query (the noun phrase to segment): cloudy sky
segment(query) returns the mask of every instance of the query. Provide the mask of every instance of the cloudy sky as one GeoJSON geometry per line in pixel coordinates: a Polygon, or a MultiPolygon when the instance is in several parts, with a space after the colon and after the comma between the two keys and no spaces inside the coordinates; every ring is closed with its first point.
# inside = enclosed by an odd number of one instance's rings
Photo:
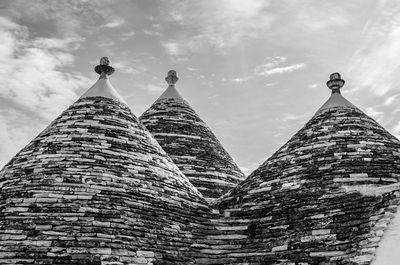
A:
{"type": "Polygon", "coordinates": [[[117,70],[110,80],[138,117],[157,99],[167,85],[164,80],[168,70],[175,69],[180,77],[177,88],[214,132],[245,173],[251,172],[291,137],[329,97],[330,91],[325,85],[330,73],[338,71],[347,82],[342,92],[346,98],[375,119],[398,138],[400,133],[400,0],[353,0],[349,1],[325,0],[245,0],[135,1],[121,0],[63,1],[1,0],[0,5],[0,161],[1,167],[96,81],[97,75],[92,71],[101,56],[108,56],[117,70]]]}

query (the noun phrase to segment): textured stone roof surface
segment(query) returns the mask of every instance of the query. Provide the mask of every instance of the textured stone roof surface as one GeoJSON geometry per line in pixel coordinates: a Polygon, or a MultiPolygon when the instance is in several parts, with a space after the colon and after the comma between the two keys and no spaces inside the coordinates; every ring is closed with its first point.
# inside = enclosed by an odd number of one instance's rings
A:
{"type": "Polygon", "coordinates": [[[203,221],[208,210],[203,197],[181,172],[148,132],[138,121],[127,106],[112,97],[107,97],[90,94],[81,98],[60,115],[56,120],[13,158],[0,173],[0,264],[189,264],[188,253],[191,242],[199,236],[191,229],[203,221]]]}
{"type": "Polygon", "coordinates": [[[170,85],[157,101],[146,111],[142,115],[139,119],[146,127],[189,180],[203,194],[205,198],[214,199],[219,197],[245,178],[243,174],[210,129],[187,102],[180,96],[175,87],[170,85]]]}
{"type": "MultiPolygon", "coordinates": [[[[332,90],[332,95],[303,128],[247,178],[209,205],[195,185],[209,198],[215,198],[225,191],[243,176],[215,137],[187,103],[175,91],[164,93],[143,116],[147,125],[167,151],[174,155],[171,159],[133,114],[109,83],[107,76],[115,71],[104,57],[96,70],[101,75],[99,83],[64,112],[7,164],[0,172],[0,264],[87,264],[91,265],[164,264],[238,264],[245,265],[266,264],[307,265],[348,264],[367,265],[376,260],[375,265],[396,265],[397,260],[386,263],[396,250],[393,246],[400,235],[399,193],[400,183],[400,142],[377,123],[340,95],[340,88],[344,83],[339,74],[332,74],[328,85],[332,90]],[[174,164],[172,159],[186,172],[191,181],[174,164]]],[[[167,80],[171,86],[178,80],[173,71],[167,80]]]]}
{"type": "Polygon", "coordinates": [[[373,120],[355,107],[342,101],[329,108],[320,109],[311,120],[282,147],[246,179],[219,201],[219,207],[224,216],[217,221],[217,226],[232,228],[218,239],[242,247],[233,251],[219,247],[224,242],[217,242],[211,247],[215,255],[201,261],[213,265],[230,256],[229,263],[270,264],[370,264],[375,257],[376,250],[399,204],[398,194],[400,175],[400,142],[373,120]],[[230,251],[232,255],[220,255],[221,250],[230,251]]]}

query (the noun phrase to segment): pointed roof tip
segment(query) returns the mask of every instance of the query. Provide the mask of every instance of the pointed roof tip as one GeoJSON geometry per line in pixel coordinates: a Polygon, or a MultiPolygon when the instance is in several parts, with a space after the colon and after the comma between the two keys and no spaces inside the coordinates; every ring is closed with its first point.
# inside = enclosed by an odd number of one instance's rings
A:
{"type": "Polygon", "coordinates": [[[337,107],[349,107],[359,109],[341,95],[340,89],[344,86],[345,82],[345,80],[341,79],[341,75],[339,73],[335,72],[330,75],[330,79],[326,83],[329,89],[331,89],[332,93],[330,97],[322,106],[316,113],[317,114],[326,109],[337,107]]]}
{"type": "Polygon", "coordinates": [[[114,73],[115,69],[111,66],[110,67],[111,61],[106,57],[101,57],[99,65],[95,66],[94,71],[100,75],[100,76],[96,83],[83,94],[80,98],[91,97],[104,97],[113,99],[121,102],[127,105],[127,104],[120,94],[118,93],[109,81],[108,76],[114,73]]]}
{"type": "Polygon", "coordinates": [[[330,80],[328,80],[326,84],[327,84],[328,88],[329,88],[332,90],[332,94],[337,93],[341,94],[340,93],[340,88],[344,86],[345,82],[342,78],[341,80],[341,75],[337,72],[330,74],[330,80]]]}
{"type": "Polygon", "coordinates": [[[165,79],[169,86],[157,100],[163,99],[167,98],[174,99],[184,100],[182,96],[180,94],[175,87],[175,85],[179,79],[175,70],[169,70],[167,76],[165,79]]]}
{"type": "Polygon", "coordinates": [[[99,65],[95,66],[94,71],[100,75],[100,78],[104,78],[114,73],[115,71],[115,69],[111,66],[110,65],[111,61],[107,58],[109,57],[102,57],[100,60],[100,61],[99,65]]]}
{"type": "Polygon", "coordinates": [[[179,79],[175,70],[170,70],[169,72],[168,70],[167,77],[165,79],[169,86],[174,86],[179,79]]]}

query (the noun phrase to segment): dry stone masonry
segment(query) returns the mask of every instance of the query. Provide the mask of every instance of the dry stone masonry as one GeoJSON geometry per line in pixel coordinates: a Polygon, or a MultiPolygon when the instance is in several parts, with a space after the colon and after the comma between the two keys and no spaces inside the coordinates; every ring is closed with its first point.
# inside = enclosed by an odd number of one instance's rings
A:
{"type": "MultiPolygon", "coordinates": [[[[332,74],[328,84],[333,94],[305,126],[246,179],[231,189],[243,176],[211,132],[172,85],[143,116],[143,120],[166,149],[167,154],[133,114],[109,82],[108,76],[114,72],[107,58],[103,58],[95,69],[101,77],[82,97],[65,111],[6,165],[0,172],[0,264],[87,264],[91,265],[220,264],[254,265],[258,264],[313,265],[342,264],[371,265],[384,237],[396,232],[392,225],[399,204],[400,142],[377,123],[340,95],[340,88],[345,84],[338,73],[332,74]],[[186,177],[173,162],[173,159],[186,173],[186,177]],[[205,199],[219,197],[211,203],[205,199]],[[197,149],[202,151],[191,153],[187,150],[197,149]],[[186,155],[178,154],[178,148],[186,155]]],[[[178,79],[172,71],[166,81],[174,84],[178,79]]]]}
{"type": "Polygon", "coordinates": [[[14,157],[0,173],[1,196],[0,235],[0,264],[111,264],[115,265],[130,264],[189,264],[191,242],[198,236],[191,231],[200,224],[207,215],[208,208],[203,197],[180,171],[124,103],[103,95],[117,95],[116,91],[108,84],[107,71],[102,70],[100,80],[88,91],[91,96],[82,97],[64,112],[45,130],[14,157]]]}
{"type": "Polygon", "coordinates": [[[214,199],[219,197],[238,184],[244,178],[243,174],[212,132],[196,113],[186,100],[183,99],[175,88],[175,84],[178,80],[175,70],[170,70],[166,79],[169,85],[167,89],[160,97],[139,119],[146,127],[179,168],[188,178],[195,187],[203,194],[205,198],[214,199]]]}
{"type": "Polygon", "coordinates": [[[377,123],[342,97],[339,89],[344,83],[338,74],[333,74],[328,84],[332,91],[332,96],[304,127],[244,181],[220,199],[218,206],[223,217],[216,220],[216,229],[225,232],[217,237],[209,235],[209,240],[218,239],[211,248],[213,254],[206,259],[199,259],[200,263],[211,264],[370,264],[373,259],[380,241],[399,204],[398,196],[400,173],[400,142],[377,123]],[[241,247],[232,250],[227,243],[241,247]]]}

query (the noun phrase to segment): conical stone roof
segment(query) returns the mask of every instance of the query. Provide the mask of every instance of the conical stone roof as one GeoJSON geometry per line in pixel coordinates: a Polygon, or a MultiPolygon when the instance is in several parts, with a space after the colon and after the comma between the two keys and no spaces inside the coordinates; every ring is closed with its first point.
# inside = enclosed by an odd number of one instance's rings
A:
{"type": "Polygon", "coordinates": [[[209,258],[200,260],[206,264],[216,264],[223,259],[230,258],[229,264],[245,263],[282,264],[370,264],[375,258],[385,231],[390,225],[399,203],[398,195],[400,175],[400,142],[377,123],[340,95],[340,88],[344,83],[339,74],[334,73],[327,85],[332,89],[332,96],[302,129],[246,179],[219,201],[219,207],[224,216],[217,221],[217,231],[229,227],[228,232],[219,236],[209,235],[209,239],[218,239],[208,252],[216,254],[209,258]],[[241,245],[241,248],[232,252],[227,246],[227,242],[233,245],[241,245]],[[216,255],[225,251],[232,253],[227,255],[216,255]]]}
{"type": "Polygon", "coordinates": [[[0,211],[0,264],[191,264],[187,254],[191,242],[199,236],[191,229],[203,220],[208,209],[202,196],[180,171],[149,133],[139,122],[109,82],[108,75],[114,71],[107,58],[103,58],[95,71],[102,75],[95,85],[65,111],[6,165],[0,173],[0,211]]]}
{"type": "Polygon", "coordinates": [[[211,130],[205,123],[196,113],[186,100],[184,100],[174,86],[178,79],[175,71],[170,70],[166,79],[169,85],[167,89],[151,107],[146,111],[142,115],[139,119],[146,127],[179,168],[188,178],[193,185],[203,194],[206,199],[214,199],[219,197],[245,178],[243,174],[230,156],[225,150],[211,130]]]}

